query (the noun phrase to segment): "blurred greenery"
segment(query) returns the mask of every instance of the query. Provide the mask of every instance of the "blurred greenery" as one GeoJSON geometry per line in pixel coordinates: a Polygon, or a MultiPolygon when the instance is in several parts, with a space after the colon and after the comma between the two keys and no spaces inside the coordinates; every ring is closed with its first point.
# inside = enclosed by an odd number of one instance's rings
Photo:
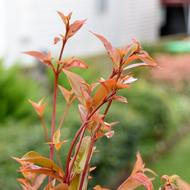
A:
{"type": "Polygon", "coordinates": [[[32,80],[26,77],[20,67],[16,65],[14,66],[6,69],[4,65],[3,66],[3,61],[0,62],[0,87],[1,91],[0,96],[0,119],[1,123],[6,120],[10,121],[12,119],[16,119],[18,120],[26,118],[31,118],[30,115],[32,114],[32,110],[29,105],[28,107],[27,99],[37,97],[39,89],[36,83],[32,82],[32,80]]]}
{"type": "Polygon", "coordinates": [[[190,154],[189,149],[190,151],[190,134],[189,134],[183,138],[172,150],[168,150],[167,154],[162,157],[159,161],[153,164],[150,164],[149,167],[150,167],[156,171],[158,175],[158,178],[156,178],[155,183],[155,184],[158,188],[160,184],[160,177],[165,174],[169,175],[173,175],[175,174],[180,176],[180,177],[188,182],[190,182],[190,167],[187,166],[189,166],[190,154]]]}
{"type": "MultiPolygon", "coordinates": [[[[109,114],[106,119],[108,122],[119,121],[118,125],[114,127],[115,131],[114,137],[110,139],[104,138],[98,142],[97,147],[98,152],[94,155],[93,163],[97,168],[92,175],[94,178],[90,184],[92,187],[95,183],[109,187],[113,187],[125,176],[129,174],[131,166],[135,158],[136,151],[140,150],[145,158],[153,154],[157,144],[175,132],[177,128],[181,127],[189,122],[190,102],[188,95],[189,91],[182,93],[177,92],[174,88],[162,84],[151,82],[147,76],[143,78],[141,72],[135,72],[141,78],[126,91],[121,91],[121,95],[126,96],[129,103],[126,105],[114,102],[109,114]]],[[[37,117],[29,105],[26,100],[30,98],[36,101],[46,94],[43,94],[43,87],[39,88],[37,84],[37,86],[16,67],[6,69],[1,66],[0,73],[0,80],[1,94],[0,105],[4,105],[6,101],[6,106],[12,108],[8,111],[0,106],[0,132],[0,189],[13,190],[20,189],[15,179],[21,174],[17,174],[18,164],[10,157],[15,156],[19,157],[28,151],[35,150],[45,155],[48,155],[48,147],[43,140],[42,128],[38,122],[36,122],[37,117]]],[[[92,59],[85,59],[91,68],[86,71],[82,71],[76,70],[76,72],[81,74],[86,80],[91,81],[100,77],[103,72],[106,77],[110,68],[107,63],[110,60],[104,56],[99,56],[92,59]]],[[[76,102],[69,112],[69,116],[66,118],[63,133],[63,139],[68,139],[70,142],[74,133],[80,125],[80,119],[77,113],[76,102]]],[[[164,172],[164,166],[168,165],[167,158],[162,158],[158,164],[153,165],[153,169],[158,169],[158,172],[164,172]],[[159,166],[163,163],[163,167],[159,166]]],[[[51,93],[46,99],[49,103],[46,115],[47,126],[50,126],[51,112],[51,93]]],[[[58,101],[58,118],[62,114],[65,103],[59,92],[58,101]]],[[[51,92],[52,87],[52,74],[48,72],[50,85],[45,87],[51,92]]],[[[61,155],[65,157],[68,147],[68,142],[63,148],[61,155]]],[[[61,76],[60,83],[68,86],[65,76],[61,76]]],[[[176,151],[168,153],[172,159],[173,155],[177,155],[178,150],[174,149],[176,151]]],[[[188,164],[188,159],[184,159],[183,165],[188,164]]],[[[183,155],[183,147],[180,151],[183,155]]],[[[183,157],[178,157],[179,161],[183,157]]],[[[188,140],[184,143],[190,143],[188,140]]]]}

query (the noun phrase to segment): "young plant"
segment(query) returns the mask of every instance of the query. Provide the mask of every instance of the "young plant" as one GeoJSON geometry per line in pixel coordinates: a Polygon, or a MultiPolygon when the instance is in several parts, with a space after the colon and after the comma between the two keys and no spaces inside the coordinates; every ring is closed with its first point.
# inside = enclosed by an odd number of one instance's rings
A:
{"type": "MultiPolygon", "coordinates": [[[[38,115],[43,127],[45,140],[49,145],[50,153],[48,158],[34,151],[27,152],[22,158],[15,158],[21,165],[19,171],[23,174],[23,178],[18,178],[23,190],[36,190],[40,189],[49,190],[86,190],[88,187],[88,183],[90,172],[96,168],[91,167],[91,160],[96,149],[95,145],[97,141],[103,137],[111,138],[114,134],[113,126],[117,123],[107,123],[106,116],[113,102],[118,101],[123,103],[127,103],[127,99],[117,94],[120,90],[129,88],[131,84],[137,80],[130,74],[132,69],[136,67],[147,66],[154,67],[158,64],[145,52],[137,41],[133,40],[131,44],[124,48],[114,48],[108,40],[101,35],[92,33],[96,37],[103,43],[112,63],[112,71],[107,79],[101,78],[98,82],[90,84],[85,81],[81,76],[71,71],[72,68],[77,67],[83,69],[88,69],[87,64],[75,57],[68,59],[62,59],[65,46],[70,38],[74,36],[83,25],[86,20],[77,20],[71,23],[71,18],[72,12],[65,16],[62,12],[57,12],[62,20],[65,27],[65,33],[54,38],[54,44],[61,43],[61,50],[58,58],[52,57],[50,52],[46,54],[38,51],[29,51],[24,53],[36,58],[51,69],[54,75],[53,106],[50,131],[50,134],[48,134],[49,129],[44,120],[44,114],[46,106],[42,99],[36,103],[31,100],[29,100],[38,115]],[[60,163],[56,163],[54,159],[55,152],[59,152],[66,140],[61,140],[61,130],[66,116],[71,105],[76,99],[78,102],[78,108],[81,120],[81,125],[71,142],[66,158],[61,158],[61,162],[65,162],[65,168],[62,168],[60,163]],[[59,88],[66,101],[66,107],[58,126],[56,126],[56,120],[57,96],[59,88]],[[58,84],[59,78],[63,73],[67,76],[71,89],[69,90],[58,84]],[[134,62],[139,60],[143,63],[134,62]]],[[[134,166],[131,174],[116,190],[132,190],[142,185],[148,190],[153,190],[152,179],[147,176],[145,172],[155,174],[152,170],[145,168],[140,153],[137,153],[137,160],[134,166]]],[[[98,185],[96,185],[93,190],[108,190],[98,185]]],[[[168,184],[174,183],[169,181],[164,185],[163,189],[168,189],[168,184]]],[[[163,177],[167,180],[171,178],[163,177]]]]}

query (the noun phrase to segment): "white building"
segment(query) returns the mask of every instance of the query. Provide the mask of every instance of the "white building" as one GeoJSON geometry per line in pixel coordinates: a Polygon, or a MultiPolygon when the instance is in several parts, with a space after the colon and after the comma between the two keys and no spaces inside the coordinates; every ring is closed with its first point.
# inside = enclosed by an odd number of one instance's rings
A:
{"type": "Polygon", "coordinates": [[[131,38],[135,38],[141,41],[155,41],[158,37],[160,12],[158,0],[80,0],[0,0],[0,55],[6,57],[10,61],[18,59],[26,60],[26,56],[21,54],[22,51],[31,50],[48,50],[49,48],[53,49],[53,38],[55,36],[63,31],[63,25],[60,19],[56,13],[57,10],[67,13],[71,11],[73,12],[73,19],[83,19],[87,18],[87,22],[81,30],[68,44],[66,50],[66,55],[88,55],[101,52],[103,51],[103,47],[97,39],[89,33],[89,30],[105,35],[115,46],[120,46],[125,45],[130,42],[131,38]]]}

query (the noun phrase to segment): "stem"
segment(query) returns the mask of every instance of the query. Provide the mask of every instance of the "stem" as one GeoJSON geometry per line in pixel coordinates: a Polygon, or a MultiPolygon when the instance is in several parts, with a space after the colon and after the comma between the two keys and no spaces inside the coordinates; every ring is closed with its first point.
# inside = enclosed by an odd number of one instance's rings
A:
{"type": "MultiPolygon", "coordinates": [[[[61,61],[63,54],[64,49],[67,41],[68,40],[67,37],[69,29],[69,21],[66,26],[66,30],[64,39],[63,40],[61,49],[59,57],[59,61],[61,61]]],[[[62,70],[58,68],[60,68],[60,65],[58,65],[57,69],[57,73],[60,73],[61,71],[62,70]]]]}
{"type": "Polygon", "coordinates": [[[44,116],[40,117],[39,117],[42,127],[44,131],[44,138],[47,143],[49,139],[48,138],[48,131],[46,126],[45,121],[43,117],[44,116]]]}
{"type": "Polygon", "coordinates": [[[77,140],[81,133],[84,127],[84,126],[88,123],[84,122],[79,129],[75,135],[75,136],[72,142],[71,141],[71,145],[67,156],[66,163],[66,169],[65,174],[66,178],[65,176],[66,182],[68,182],[67,179],[68,181],[69,171],[69,167],[72,154],[73,150],[77,140]]]}
{"type": "MultiPolygon", "coordinates": [[[[81,181],[80,183],[79,190],[82,190],[86,174],[87,174],[90,161],[94,145],[94,144],[96,140],[96,133],[99,129],[101,126],[101,124],[99,124],[97,128],[96,128],[94,133],[91,139],[92,139],[88,154],[86,160],[83,172],[82,173],[81,181]]],[[[108,104],[104,112],[103,119],[105,118],[107,114],[112,103],[112,98],[108,103],[108,104]]],[[[114,92],[113,96],[115,94],[114,92]]]]}
{"type": "Polygon", "coordinates": [[[90,145],[88,154],[86,160],[83,172],[82,173],[81,180],[79,188],[79,190],[82,190],[85,179],[86,176],[88,171],[89,167],[90,160],[92,156],[94,144],[95,142],[93,136],[92,138],[91,145],[90,145]]]}
{"type": "MultiPolygon", "coordinates": [[[[65,182],[69,184],[71,172],[75,161],[79,150],[82,142],[82,139],[84,135],[86,128],[86,126],[89,120],[93,115],[101,106],[107,102],[106,98],[87,118],[86,121],[85,121],[77,132],[71,144],[68,154],[66,162],[66,175],[65,182]],[[80,136],[79,142],[75,153],[72,162],[70,167],[70,162],[73,150],[79,136],[80,136]]],[[[104,119],[111,105],[112,101],[112,98],[109,102],[104,114],[104,119]]],[[[121,60],[119,68],[119,72],[116,80],[117,82],[121,74],[122,62],[122,60],[121,60]]],[[[93,145],[92,144],[94,144],[95,136],[96,133],[94,133],[91,145],[93,149],[93,145]]],[[[87,170],[88,163],[90,158],[90,155],[89,157],[86,161],[85,165],[86,169],[87,170]]],[[[82,188],[84,180],[84,178],[81,182],[80,188],[82,188]]],[[[85,175],[83,177],[85,178],[85,176],[86,171],[84,170],[83,169],[83,174],[81,175],[85,175]]],[[[114,70],[111,76],[112,78],[115,74],[115,73],[114,70]]],[[[101,126],[102,125],[98,125],[97,129],[95,131],[99,129],[101,126]]],[[[113,95],[117,92],[115,91],[114,90],[113,95]]],[[[91,151],[89,151],[88,153],[89,155],[91,151]]]]}
{"type": "MultiPolygon", "coordinates": [[[[91,157],[93,149],[94,144],[96,140],[96,134],[99,129],[100,129],[101,125],[100,123],[95,130],[93,135],[91,139],[91,143],[87,157],[85,163],[84,170],[83,170],[81,179],[80,183],[79,190],[82,190],[86,175],[87,175],[88,170],[91,157]]],[[[110,99],[104,112],[103,119],[104,120],[109,110],[113,100],[114,99],[110,99]]],[[[118,81],[120,76],[121,76],[122,68],[122,59],[119,67],[119,71],[117,76],[116,81],[118,81]]],[[[116,94],[116,90],[114,90],[110,96],[110,98],[116,94]]],[[[114,75],[114,71],[111,76],[112,78],[114,75]]]]}
{"type": "Polygon", "coordinates": [[[56,114],[56,107],[57,97],[58,81],[59,75],[57,73],[53,73],[55,74],[54,83],[54,87],[53,102],[53,109],[52,116],[51,131],[51,141],[52,143],[50,145],[50,159],[53,160],[54,154],[54,150],[53,137],[55,130],[56,114]]]}
{"type": "Polygon", "coordinates": [[[71,174],[72,168],[73,170],[74,163],[77,157],[78,153],[80,149],[80,147],[82,143],[83,138],[85,133],[85,128],[86,130],[85,126],[86,126],[85,124],[83,128],[82,128],[80,137],[77,148],[76,147],[76,151],[73,157],[73,159],[69,168],[70,171],[68,175],[67,180],[70,181],[71,174]]]}
{"type": "Polygon", "coordinates": [[[65,108],[64,111],[64,112],[60,121],[59,124],[58,128],[61,129],[62,126],[67,115],[71,104],[69,103],[67,103],[65,108]]]}
{"type": "Polygon", "coordinates": [[[104,102],[103,102],[88,115],[85,122],[83,123],[75,135],[75,136],[72,141],[71,144],[67,157],[66,162],[66,171],[65,175],[66,177],[65,179],[67,184],[69,181],[70,174],[69,170],[72,171],[73,166],[77,156],[78,152],[79,151],[82,140],[82,138],[84,135],[85,129],[87,128],[85,128],[88,123],[88,122],[90,119],[104,103],[106,103],[106,100],[105,102],[104,102]],[[73,150],[78,138],[81,135],[77,149],[74,156],[73,160],[71,164],[71,165],[70,167],[70,162],[73,150]]]}
{"type": "Polygon", "coordinates": [[[61,51],[59,57],[59,62],[62,58],[63,52],[64,51],[65,45],[67,41],[68,40],[64,39],[62,45],[61,51]]]}
{"type": "Polygon", "coordinates": [[[63,168],[60,155],[60,151],[56,151],[56,155],[58,164],[60,168],[63,168]]]}
{"type": "MultiPolygon", "coordinates": [[[[52,143],[50,145],[50,159],[53,160],[54,154],[54,150],[53,137],[55,129],[56,111],[57,94],[58,85],[58,81],[60,72],[59,69],[60,65],[58,65],[57,68],[57,70],[54,69],[53,71],[55,79],[54,77],[54,87],[53,104],[52,120],[51,127],[51,141],[52,143]]],[[[67,43],[67,38],[65,37],[63,41],[62,46],[59,57],[59,62],[62,59],[63,53],[65,47],[66,41],[67,43]]],[[[66,35],[64,36],[67,36],[69,24],[69,22],[66,28],[66,35]]]]}

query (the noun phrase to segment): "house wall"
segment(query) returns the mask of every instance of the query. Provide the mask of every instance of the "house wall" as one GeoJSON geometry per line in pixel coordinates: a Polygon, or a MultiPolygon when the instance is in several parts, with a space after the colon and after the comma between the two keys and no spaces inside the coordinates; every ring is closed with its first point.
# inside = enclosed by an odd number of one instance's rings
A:
{"type": "Polygon", "coordinates": [[[6,26],[5,19],[6,19],[5,16],[5,2],[1,0],[0,1],[0,56],[2,56],[5,52],[5,42],[6,36],[6,32],[5,28],[6,30],[6,26]]]}
{"type": "Polygon", "coordinates": [[[71,55],[82,55],[98,53],[104,51],[103,47],[88,31],[90,30],[104,35],[117,46],[122,46],[129,42],[134,37],[143,41],[155,41],[158,37],[158,26],[159,28],[158,19],[159,9],[158,0],[119,0],[80,0],[76,1],[72,0],[26,0],[0,0],[0,2],[4,2],[4,22],[6,22],[6,26],[4,29],[5,42],[6,46],[0,47],[7,52],[6,53],[9,60],[11,61],[21,57],[25,60],[27,60],[26,56],[21,55],[21,51],[32,50],[48,50],[49,48],[53,49],[53,37],[63,31],[63,25],[61,21],[58,17],[55,11],[58,10],[67,13],[72,10],[74,19],[83,19],[87,18],[87,21],[85,25],[81,30],[68,44],[66,50],[66,56],[71,55]]]}

